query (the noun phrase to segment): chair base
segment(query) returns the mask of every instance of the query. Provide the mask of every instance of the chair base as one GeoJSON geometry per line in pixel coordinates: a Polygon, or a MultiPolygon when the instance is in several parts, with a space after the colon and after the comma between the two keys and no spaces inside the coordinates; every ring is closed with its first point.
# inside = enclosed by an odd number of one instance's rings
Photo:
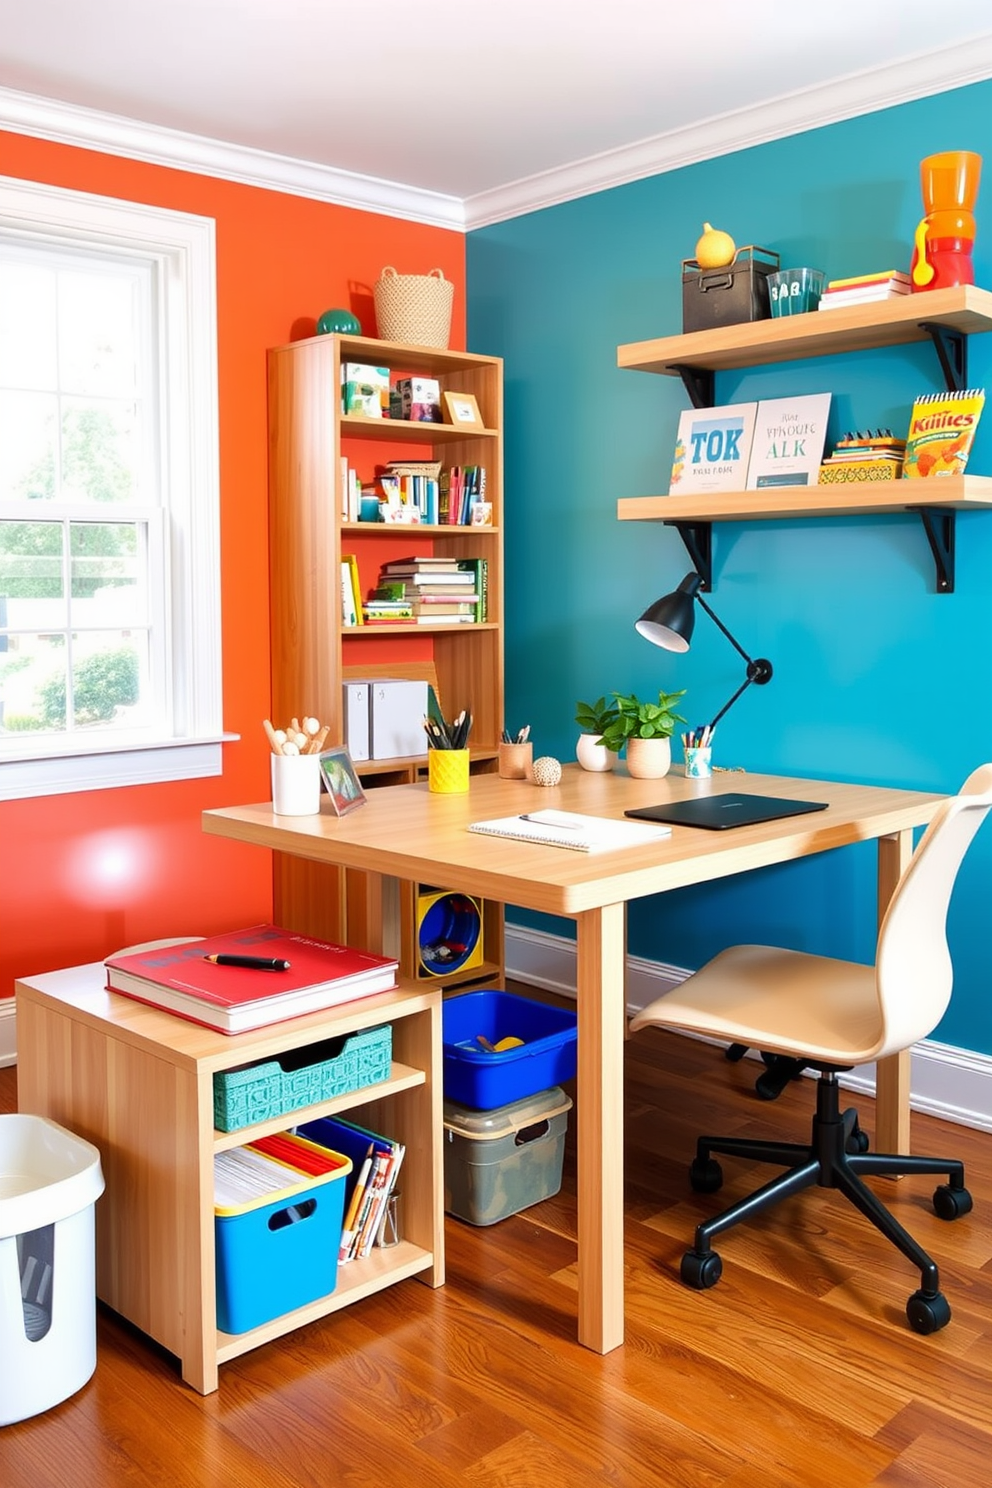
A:
{"type": "Polygon", "coordinates": [[[866,1176],[922,1174],[946,1175],[948,1183],[938,1186],[932,1198],[937,1215],[951,1221],[972,1210],[972,1198],[965,1187],[963,1162],[906,1155],[869,1153],[867,1139],[859,1126],[855,1109],[840,1111],[836,1070],[822,1070],[817,1085],[817,1102],[809,1145],[729,1138],[701,1137],[689,1177],[696,1192],[716,1192],[722,1184],[722,1171],[714,1153],[785,1166],[787,1170],[732,1207],[696,1227],[693,1248],[682,1259],[681,1278],[686,1284],[701,1290],[717,1284],[723,1264],[711,1245],[713,1237],[741,1222],[756,1216],[784,1199],[813,1186],[837,1189],[921,1271],[921,1286],[907,1302],[907,1316],[915,1332],[932,1333],[950,1321],[950,1309],[939,1288],[938,1267],[861,1179],[866,1176]]]}

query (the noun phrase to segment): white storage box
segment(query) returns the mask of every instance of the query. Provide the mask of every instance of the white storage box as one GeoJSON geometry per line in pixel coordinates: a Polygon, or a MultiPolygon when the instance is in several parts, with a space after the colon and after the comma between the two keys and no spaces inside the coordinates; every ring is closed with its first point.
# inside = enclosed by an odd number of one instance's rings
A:
{"type": "Polygon", "coordinates": [[[426,681],[394,679],[381,679],[370,684],[371,706],[370,735],[371,758],[375,760],[422,755],[426,752],[426,737],[423,724],[428,712],[428,685],[426,681]]]}
{"type": "Polygon", "coordinates": [[[105,1188],[98,1149],[44,1117],[6,1113],[0,1116],[0,1427],[50,1409],[79,1390],[93,1374],[96,1363],[95,1241],[94,1205],[105,1188]]]}

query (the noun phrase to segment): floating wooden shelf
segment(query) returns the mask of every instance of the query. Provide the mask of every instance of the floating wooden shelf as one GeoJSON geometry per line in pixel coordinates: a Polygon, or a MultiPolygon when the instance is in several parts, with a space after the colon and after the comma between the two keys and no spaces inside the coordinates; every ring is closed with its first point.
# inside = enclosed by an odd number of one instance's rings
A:
{"type": "MultiPolygon", "coordinates": [[[[715,372],[767,363],[869,350],[932,340],[949,389],[967,385],[967,335],[992,330],[992,293],[970,285],[861,305],[756,321],[618,346],[618,367],[681,378],[695,406],[713,406],[715,372]]],[[[934,560],[937,592],[954,592],[955,512],[992,508],[992,478],[968,475],[922,480],[784,487],[676,496],[621,498],[618,502],[619,520],[659,521],[677,528],[706,590],[712,583],[711,524],[715,522],[880,514],[910,510],[919,513],[934,560]]]]}
{"type": "Polygon", "coordinates": [[[992,292],[968,286],[904,296],[884,302],[763,320],[618,346],[618,367],[681,377],[680,366],[719,371],[773,362],[854,352],[929,340],[928,323],[965,335],[992,330],[992,292]]]}

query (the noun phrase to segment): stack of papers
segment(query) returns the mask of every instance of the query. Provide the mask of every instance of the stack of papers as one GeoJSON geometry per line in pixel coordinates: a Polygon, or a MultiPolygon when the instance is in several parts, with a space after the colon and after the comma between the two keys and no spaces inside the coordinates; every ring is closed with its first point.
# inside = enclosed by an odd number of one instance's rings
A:
{"type": "Polygon", "coordinates": [[[545,810],[525,814],[473,823],[467,828],[472,832],[539,843],[584,852],[596,852],[638,847],[671,835],[671,828],[664,825],[648,825],[554,810],[545,810]]]}

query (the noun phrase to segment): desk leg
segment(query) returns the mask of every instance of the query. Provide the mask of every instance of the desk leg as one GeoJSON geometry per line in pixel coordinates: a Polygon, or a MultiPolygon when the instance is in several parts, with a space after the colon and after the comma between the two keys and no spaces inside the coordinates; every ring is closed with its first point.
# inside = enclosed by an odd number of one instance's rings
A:
{"type": "MultiPolygon", "coordinates": [[[[908,1050],[878,1061],[876,1071],[876,1149],[883,1153],[911,1153],[910,1118],[910,1054],[908,1050]]],[[[912,856],[914,837],[913,831],[909,829],[878,840],[878,919],[880,924],[893,893],[912,856]]]]}
{"type": "Polygon", "coordinates": [[[581,1344],[603,1355],[622,1344],[624,1335],[623,1262],[623,1062],[625,925],[624,906],[618,903],[577,917],[578,1081],[578,1337],[581,1344]]]}

